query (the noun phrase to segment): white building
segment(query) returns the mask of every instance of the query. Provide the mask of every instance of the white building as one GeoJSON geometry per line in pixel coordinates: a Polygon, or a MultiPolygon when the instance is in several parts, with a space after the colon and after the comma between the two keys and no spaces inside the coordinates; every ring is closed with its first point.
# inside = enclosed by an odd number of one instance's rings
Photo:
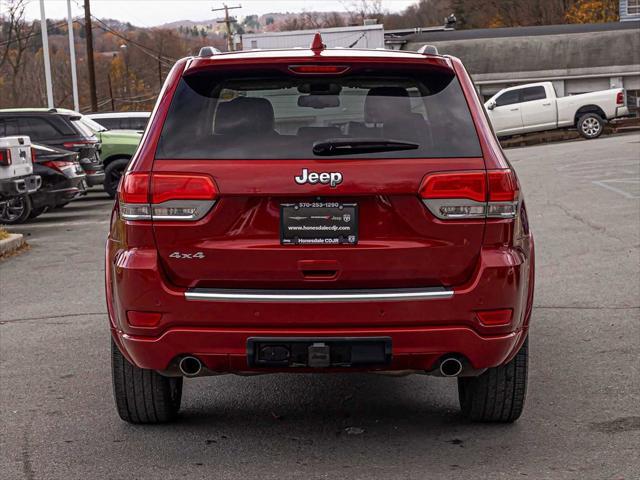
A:
{"type": "Polygon", "coordinates": [[[384,48],[384,34],[383,25],[364,25],[348,27],[324,28],[316,30],[304,30],[246,34],[242,35],[242,42],[243,50],[293,48],[298,47],[307,48],[311,45],[315,32],[320,32],[324,43],[329,48],[335,47],[352,48],[384,48]]]}

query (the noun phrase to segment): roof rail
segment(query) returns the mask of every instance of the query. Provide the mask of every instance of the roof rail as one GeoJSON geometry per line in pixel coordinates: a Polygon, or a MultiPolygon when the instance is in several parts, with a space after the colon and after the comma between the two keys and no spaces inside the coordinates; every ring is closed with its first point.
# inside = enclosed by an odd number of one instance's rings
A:
{"type": "Polygon", "coordinates": [[[427,55],[439,55],[438,51],[436,47],[432,45],[424,45],[418,49],[416,53],[427,55]]]}
{"type": "Polygon", "coordinates": [[[221,51],[214,47],[210,46],[207,46],[203,47],[199,50],[198,57],[207,57],[222,53],[221,52],[221,51]]]}

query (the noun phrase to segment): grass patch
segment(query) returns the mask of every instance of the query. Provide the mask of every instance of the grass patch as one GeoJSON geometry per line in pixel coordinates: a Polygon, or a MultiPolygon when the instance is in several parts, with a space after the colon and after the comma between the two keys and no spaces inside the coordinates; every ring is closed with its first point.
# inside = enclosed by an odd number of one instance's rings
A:
{"type": "Polygon", "coordinates": [[[9,237],[9,233],[5,230],[6,229],[0,228],[0,240],[1,240],[5,239],[9,237]]]}

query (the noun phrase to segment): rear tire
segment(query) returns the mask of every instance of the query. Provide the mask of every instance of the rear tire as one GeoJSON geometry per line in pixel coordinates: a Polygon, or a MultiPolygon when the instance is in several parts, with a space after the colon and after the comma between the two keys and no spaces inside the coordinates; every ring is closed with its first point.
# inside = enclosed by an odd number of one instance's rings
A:
{"type": "Polygon", "coordinates": [[[28,220],[32,210],[32,204],[29,196],[27,195],[13,197],[0,203],[0,224],[5,224],[9,225],[18,224],[22,224],[28,220]]]}
{"type": "Polygon", "coordinates": [[[111,360],[114,398],[118,414],[124,421],[135,424],[148,424],[165,423],[175,419],[180,408],[181,401],[183,380],[181,377],[173,378],[163,376],[153,370],[139,368],[128,361],[120,351],[112,338],[111,343],[111,360]]]}
{"type": "Polygon", "coordinates": [[[588,113],[581,116],[577,123],[577,128],[579,132],[584,138],[589,139],[594,139],[598,137],[603,133],[604,127],[604,121],[598,114],[594,113],[588,113]]]}
{"type": "Polygon", "coordinates": [[[33,208],[29,216],[29,219],[33,219],[41,215],[46,211],[48,207],[44,206],[46,207],[33,208]]]}
{"type": "Polygon", "coordinates": [[[477,377],[458,377],[458,388],[459,398],[462,414],[472,421],[487,422],[511,423],[518,419],[522,413],[525,403],[527,384],[528,358],[528,336],[521,348],[514,358],[507,364],[489,369],[477,377]]]}
{"type": "Polygon", "coordinates": [[[130,159],[126,158],[122,158],[113,160],[106,166],[105,171],[104,189],[111,198],[115,198],[120,180],[124,173],[129,163],[130,159]]]}

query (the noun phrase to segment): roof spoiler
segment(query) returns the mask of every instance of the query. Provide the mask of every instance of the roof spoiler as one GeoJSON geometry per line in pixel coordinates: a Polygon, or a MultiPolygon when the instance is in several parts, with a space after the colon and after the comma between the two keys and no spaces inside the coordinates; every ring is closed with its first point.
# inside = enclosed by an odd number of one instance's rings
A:
{"type": "Polygon", "coordinates": [[[208,57],[222,53],[221,51],[216,48],[212,46],[204,46],[199,50],[198,57],[208,57]]]}
{"type": "Polygon", "coordinates": [[[424,45],[418,49],[417,53],[425,55],[439,55],[438,51],[436,47],[432,45],[424,45]]]}

